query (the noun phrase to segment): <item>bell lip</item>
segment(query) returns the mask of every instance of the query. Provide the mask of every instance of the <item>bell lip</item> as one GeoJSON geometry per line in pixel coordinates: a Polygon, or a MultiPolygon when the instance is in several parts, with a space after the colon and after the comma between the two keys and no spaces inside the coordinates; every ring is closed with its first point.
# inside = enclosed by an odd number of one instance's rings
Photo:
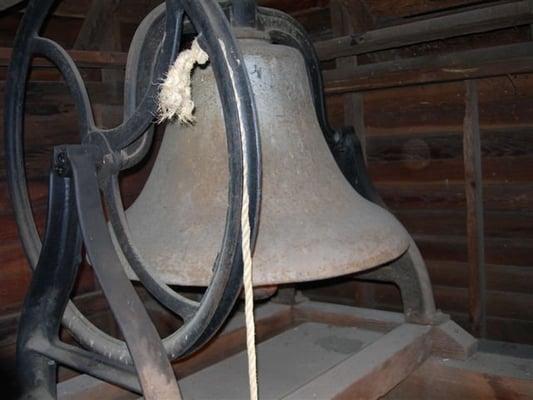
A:
{"type": "MultiPolygon", "coordinates": [[[[262,273],[259,278],[255,277],[256,272],[254,273],[253,286],[256,287],[302,283],[320,281],[341,277],[373,270],[392,263],[400,258],[409,250],[410,244],[409,236],[406,231],[404,237],[399,240],[399,246],[391,252],[387,254],[381,253],[376,256],[368,258],[366,264],[371,265],[370,267],[360,266],[356,267],[354,262],[345,263],[331,268],[310,270],[309,274],[302,274],[300,271],[284,274],[284,279],[280,279],[280,273],[274,274],[262,273]]],[[[211,281],[199,280],[192,280],[185,282],[178,280],[175,275],[158,271],[161,280],[170,286],[191,287],[207,287],[211,281]]],[[[139,281],[136,275],[128,268],[128,275],[131,280],[139,281]]]]}

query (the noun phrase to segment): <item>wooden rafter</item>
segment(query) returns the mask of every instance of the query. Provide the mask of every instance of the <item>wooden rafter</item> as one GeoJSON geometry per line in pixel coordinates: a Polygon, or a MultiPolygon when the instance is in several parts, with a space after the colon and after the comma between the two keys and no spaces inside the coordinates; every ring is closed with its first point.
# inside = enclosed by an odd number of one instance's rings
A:
{"type": "Polygon", "coordinates": [[[93,50],[102,49],[104,44],[109,37],[118,21],[114,17],[121,0],[94,0],[89,9],[74,45],[74,49],[87,50],[93,50]]]}
{"type": "MultiPolygon", "coordinates": [[[[127,53],[121,52],[99,51],[69,50],[69,54],[80,68],[89,68],[124,69],[127,58],[127,53]]],[[[11,59],[12,49],[5,47],[0,47],[0,67],[7,67],[11,59]]],[[[33,60],[33,67],[43,68],[52,67],[52,63],[43,58],[38,57],[33,60]]]]}
{"type": "Polygon", "coordinates": [[[363,34],[349,35],[338,38],[318,42],[314,45],[321,60],[329,60],[341,57],[356,55],[448,38],[500,29],[533,23],[533,12],[531,2],[526,0],[494,5],[472,10],[464,11],[438,17],[421,20],[369,31],[363,34]]]}
{"type": "Polygon", "coordinates": [[[527,42],[523,43],[455,52],[441,55],[424,56],[390,61],[343,69],[324,71],[324,78],[326,85],[326,94],[339,94],[357,91],[363,91],[413,85],[455,81],[476,78],[481,78],[533,72],[533,43],[527,42]]]}
{"type": "Polygon", "coordinates": [[[375,28],[375,21],[374,17],[370,12],[366,0],[332,0],[330,7],[336,2],[340,5],[346,15],[346,19],[349,25],[350,31],[349,33],[358,32],[365,32],[375,28]]]}

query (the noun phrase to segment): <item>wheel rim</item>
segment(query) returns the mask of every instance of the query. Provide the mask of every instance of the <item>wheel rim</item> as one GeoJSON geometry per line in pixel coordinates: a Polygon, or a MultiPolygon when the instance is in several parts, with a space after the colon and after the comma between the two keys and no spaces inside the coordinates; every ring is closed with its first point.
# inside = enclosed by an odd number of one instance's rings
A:
{"type": "MultiPolygon", "coordinates": [[[[228,207],[225,233],[213,280],[220,279],[219,284],[209,286],[198,308],[198,312],[178,330],[163,340],[166,351],[172,359],[188,354],[202,345],[216,332],[229,313],[240,291],[242,280],[242,262],[240,252],[240,202],[242,198],[242,157],[247,157],[250,167],[251,219],[252,229],[256,231],[260,200],[260,147],[255,106],[242,57],[224,15],[216,2],[211,0],[189,1],[166,0],[167,16],[164,42],[159,50],[155,76],[162,76],[174,59],[179,45],[182,19],[184,10],[201,34],[202,44],[210,56],[214,55],[219,62],[213,65],[220,96],[236,99],[234,103],[227,101],[224,110],[228,143],[230,178],[229,189],[232,201],[228,207]],[[248,142],[247,153],[241,155],[242,140],[248,142]]],[[[67,53],[56,43],[40,37],[38,33],[53,4],[53,0],[30,1],[15,40],[13,60],[8,73],[8,84],[6,92],[6,154],[9,187],[22,243],[32,269],[37,264],[41,243],[31,209],[24,166],[23,128],[25,88],[32,56],[36,54],[49,58],[62,73],[81,114],[80,127],[82,142],[104,144],[116,153],[125,149],[141,137],[149,126],[156,107],[152,90],[158,89],[150,87],[139,106],[119,127],[103,131],[94,125],[90,103],[80,74],[67,53]]],[[[115,361],[132,363],[125,343],[105,333],[94,325],[70,302],[63,317],[63,323],[84,346],[115,361]]],[[[108,191],[116,184],[112,178],[108,191]]]]}

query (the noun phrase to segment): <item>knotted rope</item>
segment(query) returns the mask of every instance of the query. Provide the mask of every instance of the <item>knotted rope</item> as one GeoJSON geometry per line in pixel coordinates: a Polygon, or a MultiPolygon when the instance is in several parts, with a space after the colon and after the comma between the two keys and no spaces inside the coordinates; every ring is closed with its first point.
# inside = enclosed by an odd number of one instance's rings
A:
{"type": "MultiPolygon", "coordinates": [[[[195,107],[191,93],[191,77],[192,71],[196,64],[205,64],[208,60],[208,56],[195,39],[190,49],[182,51],[169,71],[165,80],[161,86],[159,97],[158,120],[160,122],[177,118],[180,123],[191,124],[195,121],[193,113],[195,107]]],[[[250,400],[257,400],[258,396],[255,338],[254,305],[252,276],[253,266],[250,241],[251,232],[249,219],[248,162],[246,157],[248,145],[244,136],[242,142],[243,166],[243,189],[241,215],[241,238],[243,262],[243,280],[245,300],[246,337],[247,347],[250,400]]]]}
{"type": "Polygon", "coordinates": [[[208,55],[199,45],[197,40],[195,39],[192,44],[191,48],[181,52],[168,72],[164,81],[160,86],[158,109],[157,112],[158,122],[162,122],[166,120],[170,120],[177,118],[180,123],[187,124],[195,123],[193,114],[195,106],[191,94],[191,77],[192,71],[196,64],[202,65],[208,62],[208,55]]]}

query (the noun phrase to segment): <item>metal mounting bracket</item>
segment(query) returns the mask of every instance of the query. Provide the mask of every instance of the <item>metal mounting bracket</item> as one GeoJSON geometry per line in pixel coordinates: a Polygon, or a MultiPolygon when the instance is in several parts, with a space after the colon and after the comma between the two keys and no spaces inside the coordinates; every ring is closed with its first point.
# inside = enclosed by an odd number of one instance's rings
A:
{"type": "Polygon", "coordinates": [[[159,336],[132,284],[123,270],[111,240],[101,201],[93,155],[89,146],[74,146],[55,148],[54,165],[50,174],[49,211],[43,248],[22,310],[17,345],[17,370],[24,399],[54,399],[56,395],[56,362],[76,370],[125,387],[144,395],[146,399],[181,398],[176,380],[159,336]],[[101,286],[127,344],[135,366],[118,363],[95,353],[62,342],[59,338],[61,322],[77,274],[83,242],[101,286]]]}

